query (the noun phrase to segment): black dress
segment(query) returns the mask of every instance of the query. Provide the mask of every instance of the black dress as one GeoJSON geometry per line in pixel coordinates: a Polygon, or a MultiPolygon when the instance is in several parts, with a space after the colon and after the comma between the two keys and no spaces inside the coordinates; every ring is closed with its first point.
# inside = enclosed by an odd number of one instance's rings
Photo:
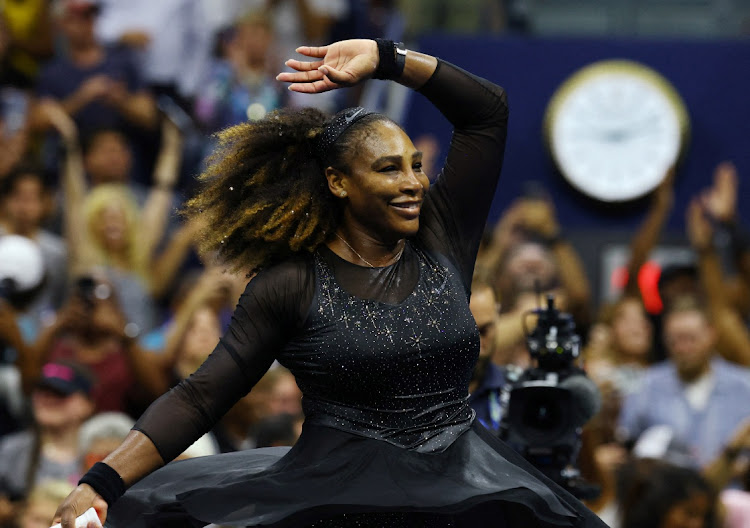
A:
{"type": "Polygon", "coordinates": [[[325,247],[265,270],[250,282],[241,298],[228,331],[207,361],[196,373],[154,403],[134,427],[150,437],[165,460],[172,460],[217,421],[238,399],[245,395],[275,359],[292,371],[302,392],[306,419],[300,439],[293,448],[256,449],[171,463],[137,483],[110,510],[107,526],[266,526],[361,527],[604,526],[593,514],[477,423],[468,402],[468,385],[479,348],[478,333],[467,304],[475,256],[501,167],[507,122],[507,107],[502,89],[444,62],[421,91],[452,121],[455,129],[445,168],[424,201],[418,235],[407,242],[402,258],[391,266],[371,269],[348,263],[325,247]]]}

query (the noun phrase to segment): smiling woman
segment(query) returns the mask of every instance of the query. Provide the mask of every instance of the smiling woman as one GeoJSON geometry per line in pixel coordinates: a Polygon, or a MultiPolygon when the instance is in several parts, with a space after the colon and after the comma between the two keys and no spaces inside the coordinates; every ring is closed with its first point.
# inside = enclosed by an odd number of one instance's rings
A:
{"type": "Polygon", "coordinates": [[[329,118],[314,110],[276,112],[256,123],[237,126],[220,134],[220,145],[203,179],[206,188],[189,204],[189,212],[207,220],[204,247],[243,271],[259,270],[240,299],[229,329],[199,370],[149,407],[120,448],[88,473],[58,512],[64,528],[93,503],[106,517],[108,527],[180,526],[367,527],[603,526],[591,513],[476,422],[468,400],[468,387],[480,342],[468,301],[475,258],[502,164],[508,113],[503,89],[431,56],[405,50],[390,41],[349,40],[318,48],[298,48],[310,61],[287,61],[293,71],[278,75],[293,91],[315,93],[357,84],[372,77],[393,79],[424,94],[456,127],[446,165],[431,188],[421,166],[421,155],[401,128],[384,116],[354,107],[329,118]],[[243,451],[160,466],[172,460],[246,394],[275,360],[290,370],[303,394],[304,428],[295,447],[243,451]]]}

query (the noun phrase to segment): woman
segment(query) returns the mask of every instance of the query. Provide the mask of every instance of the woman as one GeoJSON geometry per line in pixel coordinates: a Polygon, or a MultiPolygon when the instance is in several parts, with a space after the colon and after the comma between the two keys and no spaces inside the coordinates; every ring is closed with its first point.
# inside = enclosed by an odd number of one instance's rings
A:
{"type": "Polygon", "coordinates": [[[602,526],[574,498],[548,480],[473,420],[467,389],[479,347],[479,338],[467,303],[475,255],[501,167],[508,111],[502,89],[433,57],[409,51],[404,58],[390,41],[350,40],[318,48],[298,48],[313,61],[287,61],[296,71],[278,75],[295,91],[313,93],[356,84],[373,76],[393,79],[426,95],[455,125],[453,144],[443,173],[428,194],[429,180],[421,170],[420,156],[403,130],[384,116],[357,109],[346,110],[329,121],[316,110],[277,113],[264,120],[224,131],[213,165],[204,176],[208,186],[190,206],[214,225],[205,242],[241,269],[262,269],[244,292],[227,333],[199,371],[149,408],[121,447],[90,472],[57,512],[65,528],[72,526],[74,517],[93,505],[104,515],[122,491],[166,462],[203,432],[254,385],[275,359],[293,372],[303,393],[306,419],[301,437],[292,449],[276,448],[227,454],[173,464],[154,473],[132,488],[109,513],[111,526],[167,526],[170,519],[182,526],[212,523],[234,526],[434,526],[579,525],[602,526]]]}

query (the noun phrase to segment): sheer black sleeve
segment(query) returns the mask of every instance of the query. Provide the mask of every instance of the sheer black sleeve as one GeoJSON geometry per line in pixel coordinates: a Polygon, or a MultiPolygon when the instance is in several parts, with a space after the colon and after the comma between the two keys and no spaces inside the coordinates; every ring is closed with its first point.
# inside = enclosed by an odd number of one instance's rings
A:
{"type": "Polygon", "coordinates": [[[241,398],[246,395],[272,364],[278,352],[303,324],[314,293],[314,270],[312,258],[284,263],[260,273],[251,281],[240,298],[227,331],[209,357],[195,373],[155,401],[135,424],[134,429],[146,434],[153,442],[165,462],[171,461],[204,434],[241,398]]]}
{"type": "Polygon", "coordinates": [[[418,240],[427,247],[443,253],[452,258],[460,268],[464,284],[469,292],[477,252],[502,167],[507,129],[508,109],[505,91],[501,87],[467,72],[447,62],[439,61],[437,70],[430,79],[420,90],[454,126],[454,130],[446,163],[436,181],[431,187],[423,206],[418,240]]]}

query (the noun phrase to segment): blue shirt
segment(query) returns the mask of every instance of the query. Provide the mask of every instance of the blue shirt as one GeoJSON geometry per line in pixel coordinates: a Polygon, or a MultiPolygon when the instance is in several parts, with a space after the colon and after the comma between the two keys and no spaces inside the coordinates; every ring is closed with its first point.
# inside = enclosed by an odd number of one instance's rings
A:
{"type": "Polygon", "coordinates": [[[697,410],[690,405],[685,395],[685,386],[679,377],[674,364],[668,361],[649,368],[644,375],[641,389],[626,396],[620,415],[619,425],[630,439],[635,439],[648,428],[655,425],[669,425],[672,429],[676,440],[690,448],[698,464],[703,466],[711,462],[720,452],[744,420],[750,418],[750,369],[731,364],[720,358],[711,360],[711,367],[714,377],[714,384],[707,403],[703,409],[697,410]]]}

